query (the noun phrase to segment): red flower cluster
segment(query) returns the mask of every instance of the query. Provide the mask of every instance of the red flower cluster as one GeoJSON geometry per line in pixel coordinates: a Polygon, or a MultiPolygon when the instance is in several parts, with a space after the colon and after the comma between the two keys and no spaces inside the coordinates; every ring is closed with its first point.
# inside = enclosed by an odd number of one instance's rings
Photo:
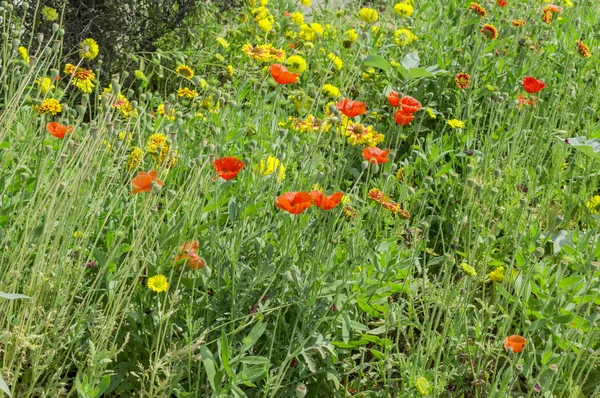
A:
{"type": "Polygon", "coordinates": [[[276,207],[292,214],[300,214],[314,204],[315,205],[323,210],[330,210],[336,207],[340,202],[344,194],[341,192],[336,192],[331,195],[327,196],[320,190],[314,190],[310,193],[304,192],[288,192],[281,195],[277,198],[275,203],[276,207]]]}
{"type": "Polygon", "coordinates": [[[406,95],[399,97],[398,93],[392,90],[387,96],[388,101],[391,106],[400,108],[394,112],[394,118],[397,124],[404,126],[408,125],[414,118],[414,113],[415,113],[422,109],[421,103],[414,98],[406,95]]]}

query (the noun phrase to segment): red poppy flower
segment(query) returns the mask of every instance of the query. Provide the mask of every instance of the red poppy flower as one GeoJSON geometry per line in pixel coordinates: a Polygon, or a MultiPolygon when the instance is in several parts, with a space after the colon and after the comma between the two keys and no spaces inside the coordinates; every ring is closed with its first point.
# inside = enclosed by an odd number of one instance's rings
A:
{"type": "Polygon", "coordinates": [[[336,103],[336,108],[340,111],[346,116],[351,118],[357,116],[361,115],[367,112],[366,103],[362,102],[354,101],[346,98],[336,103]]]}
{"type": "Polygon", "coordinates": [[[46,126],[47,131],[54,137],[59,139],[63,139],[67,133],[71,133],[73,131],[73,127],[64,125],[57,122],[48,122],[46,126]]]}
{"type": "Polygon", "coordinates": [[[546,84],[543,82],[530,76],[526,76],[528,77],[524,77],[522,83],[524,88],[526,92],[531,93],[536,93],[540,91],[546,87],[546,84]]]}
{"type": "Polygon", "coordinates": [[[504,340],[504,347],[506,351],[512,350],[512,352],[518,353],[522,352],[525,347],[527,340],[522,337],[523,336],[515,335],[511,335],[504,340]]]}
{"type": "Polygon", "coordinates": [[[363,149],[362,154],[363,158],[368,161],[372,163],[378,163],[376,164],[385,163],[389,161],[387,157],[391,149],[383,150],[377,147],[369,147],[363,149]]]}
{"type": "Polygon", "coordinates": [[[419,101],[418,101],[414,98],[410,96],[405,95],[399,101],[403,111],[405,114],[410,113],[415,113],[422,109],[422,106],[419,101]]]}
{"type": "Polygon", "coordinates": [[[269,69],[271,75],[275,81],[279,84],[283,85],[287,84],[296,83],[300,75],[298,74],[289,72],[286,67],[280,64],[272,64],[269,69]]]}
{"type": "Polygon", "coordinates": [[[131,192],[131,194],[136,194],[142,192],[148,192],[152,190],[152,182],[160,186],[164,186],[164,182],[157,178],[158,173],[156,170],[152,170],[148,172],[140,171],[132,181],[132,185],[134,189],[131,192]]]}
{"type": "Polygon", "coordinates": [[[324,193],[318,190],[313,190],[310,195],[315,205],[320,208],[324,210],[330,210],[334,208],[339,204],[341,200],[344,195],[342,192],[336,192],[329,196],[325,196],[324,193]]]}
{"type": "Polygon", "coordinates": [[[508,4],[508,0],[498,0],[497,2],[498,6],[503,7],[507,6],[508,4]]]}
{"type": "Polygon", "coordinates": [[[396,110],[393,115],[396,122],[398,124],[405,126],[407,125],[414,120],[414,115],[411,113],[406,113],[403,108],[396,110]]]}
{"type": "Polygon", "coordinates": [[[236,177],[239,172],[245,165],[242,161],[237,158],[233,157],[222,157],[224,158],[217,159],[213,161],[213,165],[217,172],[217,176],[213,177],[213,181],[219,177],[223,178],[225,180],[230,180],[236,177]]]}
{"type": "Polygon", "coordinates": [[[275,204],[277,208],[281,209],[288,212],[292,214],[300,214],[308,208],[312,206],[312,199],[310,194],[306,192],[287,192],[277,197],[275,204]]]}
{"type": "Polygon", "coordinates": [[[390,91],[388,95],[386,96],[389,103],[392,107],[396,107],[399,105],[400,101],[399,95],[398,93],[394,91],[390,91]]]}

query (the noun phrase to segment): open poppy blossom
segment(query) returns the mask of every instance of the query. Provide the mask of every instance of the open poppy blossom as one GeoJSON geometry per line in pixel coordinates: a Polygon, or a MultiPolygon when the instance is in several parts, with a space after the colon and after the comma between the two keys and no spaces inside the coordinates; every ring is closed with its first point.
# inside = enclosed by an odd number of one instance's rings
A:
{"type": "Polygon", "coordinates": [[[405,114],[408,113],[415,113],[421,110],[423,108],[422,107],[421,103],[414,98],[406,95],[401,98],[399,102],[402,109],[405,114]]]}
{"type": "Polygon", "coordinates": [[[286,67],[280,64],[272,64],[269,69],[271,75],[275,81],[279,84],[283,85],[287,84],[296,83],[300,75],[295,73],[289,72],[286,67]]]}
{"type": "Polygon", "coordinates": [[[497,2],[498,6],[503,7],[507,6],[508,4],[508,0],[498,0],[497,2]]]}
{"type": "Polygon", "coordinates": [[[340,111],[346,116],[351,118],[357,116],[361,115],[367,112],[366,103],[357,101],[353,101],[347,98],[346,98],[336,103],[336,108],[340,111]]]}
{"type": "Polygon", "coordinates": [[[335,192],[333,195],[325,196],[323,192],[319,190],[313,190],[310,195],[315,205],[320,208],[324,210],[330,210],[334,208],[339,204],[341,200],[344,195],[342,192],[335,192]]]}
{"type": "Polygon", "coordinates": [[[511,335],[504,340],[504,347],[506,351],[511,351],[517,353],[518,353],[522,352],[527,342],[527,340],[521,336],[517,335],[511,335]]]}
{"type": "Polygon", "coordinates": [[[245,165],[241,160],[235,157],[223,157],[213,161],[213,165],[217,172],[217,176],[213,177],[213,181],[219,177],[223,178],[225,180],[230,180],[236,177],[239,172],[245,165]]]}
{"type": "Polygon", "coordinates": [[[296,215],[301,213],[313,205],[312,198],[310,194],[306,192],[287,192],[277,197],[275,204],[277,208],[281,209],[290,213],[296,215]]]}
{"type": "Polygon", "coordinates": [[[528,77],[524,77],[522,83],[524,88],[526,92],[531,93],[536,93],[540,91],[546,87],[546,84],[540,80],[530,76],[526,76],[528,77]]]}
{"type": "Polygon", "coordinates": [[[363,158],[371,163],[377,163],[375,164],[385,163],[389,161],[387,157],[391,149],[383,150],[377,147],[369,147],[363,149],[362,154],[363,158]]]}
{"type": "Polygon", "coordinates": [[[46,126],[46,130],[53,136],[59,139],[63,139],[67,133],[71,133],[73,131],[73,127],[71,126],[67,126],[57,122],[48,122],[46,126]]]}
{"type": "Polygon", "coordinates": [[[156,170],[152,170],[148,172],[140,171],[132,181],[132,185],[134,189],[131,192],[131,194],[136,194],[142,192],[148,192],[152,190],[152,182],[160,186],[164,186],[164,182],[157,178],[158,173],[156,170]]]}
{"type": "Polygon", "coordinates": [[[411,113],[406,113],[402,107],[401,109],[397,109],[393,114],[395,122],[400,125],[405,126],[407,125],[414,120],[414,115],[411,113]]]}
{"type": "Polygon", "coordinates": [[[390,91],[387,95],[386,97],[388,101],[389,104],[393,107],[397,107],[400,103],[400,98],[398,93],[394,91],[390,91]]]}

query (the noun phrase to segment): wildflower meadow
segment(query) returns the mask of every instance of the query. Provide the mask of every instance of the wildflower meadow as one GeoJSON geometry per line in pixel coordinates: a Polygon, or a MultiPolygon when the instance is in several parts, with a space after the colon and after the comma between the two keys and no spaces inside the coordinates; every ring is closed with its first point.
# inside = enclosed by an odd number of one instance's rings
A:
{"type": "MultiPolygon", "coordinates": [[[[600,2],[592,0],[404,0],[283,0],[195,1],[194,12],[179,22],[180,27],[152,39],[152,50],[129,51],[123,43],[91,35],[71,46],[65,24],[68,1],[4,0],[0,12],[0,397],[465,397],[519,397],[568,398],[600,397],[600,63],[600,2]],[[120,48],[120,63],[104,61],[109,49],[120,48]]],[[[148,12],[123,5],[123,14],[148,12]]]]}

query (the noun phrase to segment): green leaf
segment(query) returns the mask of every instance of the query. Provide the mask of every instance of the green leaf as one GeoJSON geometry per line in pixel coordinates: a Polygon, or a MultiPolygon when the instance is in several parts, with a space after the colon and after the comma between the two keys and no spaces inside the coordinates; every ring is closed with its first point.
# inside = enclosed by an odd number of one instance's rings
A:
{"type": "Polygon", "coordinates": [[[369,67],[374,67],[382,70],[388,73],[391,73],[391,67],[389,63],[383,58],[381,56],[370,54],[363,61],[363,65],[369,67]]]}
{"type": "Polygon", "coordinates": [[[434,177],[437,178],[449,172],[452,168],[452,163],[448,163],[442,167],[435,175],[434,177]]]}
{"type": "Polygon", "coordinates": [[[11,300],[20,299],[29,299],[30,297],[25,295],[19,294],[15,294],[0,292],[0,298],[11,300]]]}
{"type": "Polygon", "coordinates": [[[225,332],[223,328],[222,330],[220,343],[221,347],[221,360],[224,368],[228,376],[231,377],[231,369],[229,363],[230,354],[229,351],[229,343],[225,332]]]}
{"type": "Polygon", "coordinates": [[[109,388],[110,384],[110,375],[105,375],[101,380],[97,387],[95,389],[96,393],[94,394],[93,398],[100,398],[106,391],[109,388]]]}
{"type": "Polygon", "coordinates": [[[430,72],[425,69],[416,67],[417,68],[413,68],[409,69],[407,76],[408,79],[415,79],[425,77],[434,77],[434,74],[430,72]]]}
{"type": "Polygon", "coordinates": [[[403,59],[401,63],[403,67],[410,71],[410,69],[419,67],[420,59],[418,55],[418,52],[415,51],[406,55],[404,59],[403,59]]]}
{"type": "Polygon", "coordinates": [[[228,215],[230,222],[235,223],[237,219],[238,213],[238,207],[236,202],[235,197],[231,197],[228,204],[228,215]]]}
{"type": "Polygon", "coordinates": [[[10,397],[12,397],[10,390],[8,386],[4,380],[1,373],[0,374],[0,390],[7,394],[10,397]]]}
{"type": "Polygon", "coordinates": [[[203,364],[206,370],[208,380],[213,391],[217,392],[215,385],[215,378],[216,372],[214,359],[211,352],[206,346],[202,346],[200,349],[203,364]]]}
{"type": "Polygon", "coordinates": [[[551,321],[547,320],[548,319],[539,319],[531,323],[527,329],[529,331],[533,331],[542,328],[551,321]]]}
{"type": "Polygon", "coordinates": [[[589,156],[600,159],[600,139],[587,139],[584,135],[579,137],[569,138],[565,140],[561,140],[574,148],[579,151],[589,156]]]}
{"type": "Polygon", "coordinates": [[[265,331],[268,325],[260,320],[251,330],[249,334],[243,340],[243,347],[242,351],[245,351],[254,345],[258,341],[265,331]]]}
{"type": "Polygon", "coordinates": [[[561,280],[558,285],[562,289],[569,287],[571,287],[582,280],[583,279],[579,276],[572,276],[561,280]]]}

